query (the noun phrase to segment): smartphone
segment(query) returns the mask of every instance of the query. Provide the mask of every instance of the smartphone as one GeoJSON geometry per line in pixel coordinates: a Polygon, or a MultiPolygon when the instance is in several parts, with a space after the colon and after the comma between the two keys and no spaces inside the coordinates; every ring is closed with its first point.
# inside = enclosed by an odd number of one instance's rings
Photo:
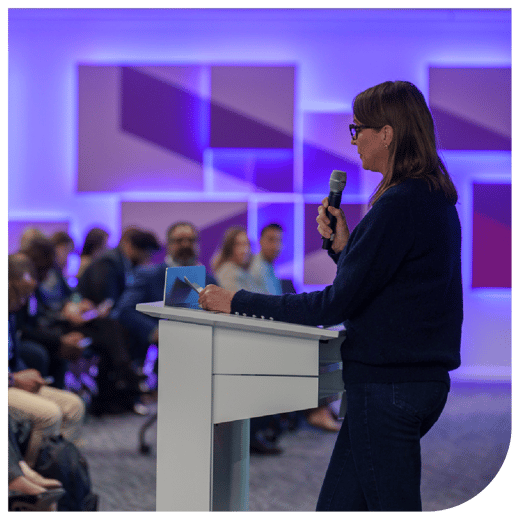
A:
{"type": "Polygon", "coordinates": [[[98,317],[99,315],[99,311],[96,309],[93,309],[86,311],[82,314],[82,318],[87,321],[89,321],[98,317]]]}
{"type": "Polygon", "coordinates": [[[97,310],[99,311],[99,314],[103,314],[112,308],[114,304],[114,300],[110,298],[107,298],[97,306],[97,310]]]}
{"type": "Polygon", "coordinates": [[[83,348],[85,348],[91,345],[92,343],[92,338],[88,337],[85,337],[78,342],[78,347],[83,348]]]}
{"type": "Polygon", "coordinates": [[[193,289],[198,293],[200,294],[200,293],[203,289],[201,286],[194,282],[191,282],[185,275],[184,277],[184,281],[193,289]]]}

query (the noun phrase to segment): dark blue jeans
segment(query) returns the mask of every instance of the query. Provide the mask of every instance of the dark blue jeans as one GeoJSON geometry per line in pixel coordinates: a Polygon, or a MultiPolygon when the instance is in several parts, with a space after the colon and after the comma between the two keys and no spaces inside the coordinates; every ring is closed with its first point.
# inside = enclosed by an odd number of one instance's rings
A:
{"type": "Polygon", "coordinates": [[[317,511],[418,511],[422,510],[420,493],[421,471],[420,440],[438,419],[446,403],[448,391],[446,384],[439,382],[409,382],[411,383],[369,384],[346,384],[347,412],[336,442],[317,503],[317,511]]]}

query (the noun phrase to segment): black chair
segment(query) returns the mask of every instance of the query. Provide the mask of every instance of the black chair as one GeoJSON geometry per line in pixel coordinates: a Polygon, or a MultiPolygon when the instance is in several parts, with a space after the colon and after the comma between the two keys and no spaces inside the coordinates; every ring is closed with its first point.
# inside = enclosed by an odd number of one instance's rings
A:
{"type": "MultiPolygon", "coordinates": [[[[139,445],[139,452],[143,454],[148,454],[152,451],[150,447],[145,441],[145,436],[146,432],[157,420],[157,412],[152,414],[141,427],[139,431],[138,439],[139,445]]],[[[153,372],[158,376],[158,358],[156,358],[154,365],[153,372]]]]}

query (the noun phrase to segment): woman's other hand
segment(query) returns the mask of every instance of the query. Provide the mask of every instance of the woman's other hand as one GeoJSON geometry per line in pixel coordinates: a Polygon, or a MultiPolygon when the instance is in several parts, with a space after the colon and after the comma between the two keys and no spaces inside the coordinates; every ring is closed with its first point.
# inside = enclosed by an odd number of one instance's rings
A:
{"type": "Polygon", "coordinates": [[[330,220],[327,216],[327,210],[337,219],[333,242],[332,243],[332,250],[336,253],[341,252],[347,244],[350,234],[344,213],[341,209],[333,207],[329,207],[328,197],[325,197],[318,209],[319,216],[315,219],[318,223],[318,232],[325,238],[330,239],[332,235],[332,230],[329,226],[330,224],[330,220]]]}
{"type": "Polygon", "coordinates": [[[235,293],[217,286],[210,284],[203,289],[199,295],[198,304],[205,310],[214,311],[231,314],[231,302],[235,293]]]}

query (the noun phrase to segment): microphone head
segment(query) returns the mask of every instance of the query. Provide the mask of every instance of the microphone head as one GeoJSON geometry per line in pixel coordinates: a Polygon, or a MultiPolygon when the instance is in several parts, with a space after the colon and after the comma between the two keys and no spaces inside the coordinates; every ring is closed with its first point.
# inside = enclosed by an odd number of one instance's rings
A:
{"type": "Polygon", "coordinates": [[[346,185],[346,172],[337,170],[333,170],[330,179],[329,184],[331,192],[342,192],[346,185]]]}

